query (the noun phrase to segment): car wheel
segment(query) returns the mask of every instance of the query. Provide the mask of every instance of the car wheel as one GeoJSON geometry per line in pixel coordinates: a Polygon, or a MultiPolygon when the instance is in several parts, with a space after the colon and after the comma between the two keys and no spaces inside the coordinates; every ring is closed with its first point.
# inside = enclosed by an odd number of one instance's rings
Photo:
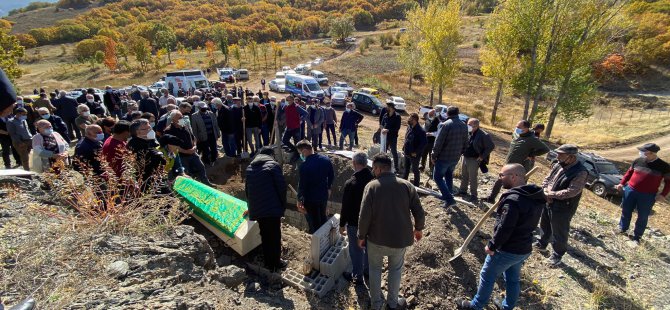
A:
{"type": "Polygon", "coordinates": [[[605,197],[607,192],[606,186],[602,183],[596,183],[592,186],[592,190],[597,196],[604,197],[605,197]]]}
{"type": "Polygon", "coordinates": [[[377,115],[378,113],[377,109],[375,108],[373,108],[371,112],[373,115],[377,115]]]}

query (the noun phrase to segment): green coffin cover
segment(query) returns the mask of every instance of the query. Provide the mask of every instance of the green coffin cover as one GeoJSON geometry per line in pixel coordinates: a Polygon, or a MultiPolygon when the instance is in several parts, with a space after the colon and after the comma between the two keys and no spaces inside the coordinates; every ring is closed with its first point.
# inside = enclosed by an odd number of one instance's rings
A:
{"type": "Polygon", "coordinates": [[[241,224],[246,220],[244,214],[248,209],[246,202],[210,187],[192,179],[183,177],[177,177],[173,186],[173,188],[189,205],[194,213],[201,218],[227,235],[233,237],[235,232],[241,224]]]}

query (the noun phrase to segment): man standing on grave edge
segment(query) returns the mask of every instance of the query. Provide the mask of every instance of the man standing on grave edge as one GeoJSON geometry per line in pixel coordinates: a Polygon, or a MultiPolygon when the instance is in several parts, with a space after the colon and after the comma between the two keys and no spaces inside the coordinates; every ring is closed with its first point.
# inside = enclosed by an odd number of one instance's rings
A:
{"type": "Polygon", "coordinates": [[[298,199],[298,208],[304,208],[309,226],[309,233],[312,234],[318,230],[327,220],[327,203],[331,193],[330,189],[334,180],[334,170],[330,158],[324,155],[315,153],[310,142],[306,140],[302,140],[296,146],[298,152],[302,161],[299,167],[299,181],[297,193],[298,199]]]}

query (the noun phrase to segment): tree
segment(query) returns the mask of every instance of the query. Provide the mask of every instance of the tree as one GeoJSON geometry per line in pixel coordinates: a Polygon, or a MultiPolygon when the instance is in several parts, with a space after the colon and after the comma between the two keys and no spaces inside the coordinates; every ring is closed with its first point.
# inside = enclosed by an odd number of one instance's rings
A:
{"type": "Polygon", "coordinates": [[[131,39],[129,43],[129,49],[132,55],[134,55],[136,59],[140,65],[140,69],[142,72],[146,72],[149,64],[151,60],[151,48],[148,42],[144,38],[137,36],[131,36],[131,39]]]}
{"type": "Polygon", "coordinates": [[[101,51],[96,51],[95,56],[94,54],[93,60],[94,60],[96,64],[101,64],[104,62],[105,58],[105,52],[101,51]]]}
{"type": "Polygon", "coordinates": [[[418,47],[418,39],[419,37],[415,31],[419,30],[410,26],[405,34],[401,36],[400,41],[401,42],[400,49],[398,53],[398,61],[402,66],[404,70],[409,76],[409,89],[412,89],[412,80],[415,75],[421,72],[421,62],[422,56],[421,51],[418,47]]]}
{"type": "Polygon", "coordinates": [[[337,17],[331,20],[329,24],[330,29],[328,35],[330,36],[340,44],[344,43],[344,39],[350,36],[355,30],[353,18],[348,15],[344,15],[346,16],[337,17]]]}
{"type": "Polygon", "coordinates": [[[216,47],[213,41],[207,41],[205,44],[205,49],[207,54],[207,58],[209,59],[210,66],[213,66],[216,62],[215,55],[216,47]]]}
{"type": "Polygon", "coordinates": [[[258,63],[258,45],[256,41],[254,40],[250,40],[248,44],[248,47],[250,51],[252,58],[254,69],[257,69],[258,63]]]}
{"type": "Polygon", "coordinates": [[[263,56],[265,65],[264,66],[266,70],[268,66],[268,60],[269,48],[270,50],[269,44],[265,43],[261,43],[260,45],[259,43],[259,48],[260,52],[262,55],[263,56]]]}
{"type": "Polygon", "coordinates": [[[375,25],[373,16],[370,12],[360,8],[357,8],[353,10],[352,9],[351,13],[354,23],[355,28],[360,30],[361,29],[370,29],[375,25]]]}
{"type": "Polygon", "coordinates": [[[274,64],[274,68],[276,69],[278,68],[277,65],[278,56],[280,56],[281,46],[280,46],[273,41],[270,42],[270,43],[273,54],[274,64]]]}
{"type": "Polygon", "coordinates": [[[438,88],[438,102],[442,103],[443,88],[451,86],[451,85],[460,68],[460,62],[457,57],[458,45],[463,41],[459,31],[462,19],[461,12],[461,4],[460,0],[452,0],[446,4],[435,1],[430,2],[425,8],[415,8],[408,13],[408,19],[409,23],[416,26],[420,38],[418,46],[422,54],[421,62],[425,75],[432,85],[438,88]]]}
{"type": "Polygon", "coordinates": [[[172,63],[171,55],[171,51],[174,49],[177,42],[176,34],[172,28],[161,24],[157,24],[155,28],[156,30],[154,37],[154,44],[157,48],[161,49],[165,49],[167,53],[169,63],[172,63]]]}
{"type": "Polygon", "coordinates": [[[612,49],[612,42],[621,38],[616,30],[620,20],[620,13],[626,2],[625,0],[561,0],[565,2],[567,13],[559,23],[566,25],[570,25],[569,30],[563,35],[557,45],[556,64],[554,69],[557,77],[556,81],[557,99],[551,107],[545,135],[550,139],[556,117],[560,114],[569,122],[588,116],[597,85],[593,82],[592,67],[593,63],[604,58],[612,49]]]}
{"type": "Polygon", "coordinates": [[[223,24],[217,24],[213,29],[213,33],[214,39],[219,49],[222,53],[224,57],[224,65],[227,66],[229,57],[228,37],[227,32],[223,24]]]}
{"type": "Polygon", "coordinates": [[[240,68],[241,66],[242,55],[241,54],[240,47],[236,44],[232,44],[230,47],[230,53],[231,53],[233,58],[237,61],[237,67],[240,68]]]}
{"type": "Polygon", "coordinates": [[[109,37],[106,41],[104,55],[104,63],[107,68],[111,71],[115,71],[117,68],[118,63],[117,56],[116,42],[110,38],[109,37]]]}
{"type": "Polygon", "coordinates": [[[25,48],[19,44],[19,40],[15,36],[11,35],[5,30],[0,30],[0,66],[5,72],[9,79],[13,82],[22,76],[23,70],[19,68],[18,61],[24,56],[25,48]]]}
{"type": "Polygon", "coordinates": [[[499,106],[502,102],[502,98],[505,90],[512,78],[518,74],[517,43],[511,24],[506,22],[513,12],[507,9],[504,4],[496,9],[491,15],[488,20],[486,36],[486,44],[480,53],[480,59],[482,63],[482,73],[486,76],[492,78],[495,86],[495,99],[492,111],[491,120],[491,124],[495,125],[497,118],[497,111],[499,106]]]}

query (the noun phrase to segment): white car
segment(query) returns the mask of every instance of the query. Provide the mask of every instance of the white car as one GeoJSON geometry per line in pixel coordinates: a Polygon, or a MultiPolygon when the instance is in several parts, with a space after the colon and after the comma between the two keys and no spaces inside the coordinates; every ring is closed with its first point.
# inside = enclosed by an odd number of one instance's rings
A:
{"type": "Polygon", "coordinates": [[[348,83],[341,81],[336,81],[333,86],[339,87],[343,89],[344,90],[346,90],[349,94],[350,95],[353,93],[354,89],[348,85],[348,83]]]}
{"type": "Polygon", "coordinates": [[[348,91],[338,91],[334,92],[330,98],[331,100],[331,105],[334,106],[345,106],[347,102],[348,91]]]}
{"type": "Polygon", "coordinates": [[[167,88],[166,82],[164,81],[158,81],[147,88],[155,94],[159,93],[160,90],[164,88],[167,88]]]}
{"type": "Polygon", "coordinates": [[[270,80],[269,87],[271,91],[273,91],[281,93],[284,93],[285,91],[285,79],[275,79],[271,81],[270,80]]]}
{"type": "Polygon", "coordinates": [[[320,58],[316,58],[313,62],[312,60],[312,65],[318,65],[322,63],[324,61],[320,58]]]}
{"type": "Polygon", "coordinates": [[[281,71],[284,71],[282,72],[287,73],[287,71],[291,70],[291,67],[289,66],[283,66],[281,71]]]}
{"type": "Polygon", "coordinates": [[[391,102],[393,103],[396,110],[399,111],[406,111],[406,105],[405,100],[401,97],[395,96],[393,96],[388,99],[387,98],[387,102],[391,102]]]}
{"type": "Polygon", "coordinates": [[[348,37],[343,40],[346,42],[355,42],[356,40],[356,38],[354,37],[348,37]]]}
{"type": "Polygon", "coordinates": [[[434,109],[436,112],[436,116],[440,117],[439,116],[443,113],[446,114],[446,109],[447,111],[448,106],[444,105],[437,105],[430,107],[432,106],[421,106],[420,109],[419,116],[425,119],[427,119],[427,115],[430,110],[434,109]]]}

